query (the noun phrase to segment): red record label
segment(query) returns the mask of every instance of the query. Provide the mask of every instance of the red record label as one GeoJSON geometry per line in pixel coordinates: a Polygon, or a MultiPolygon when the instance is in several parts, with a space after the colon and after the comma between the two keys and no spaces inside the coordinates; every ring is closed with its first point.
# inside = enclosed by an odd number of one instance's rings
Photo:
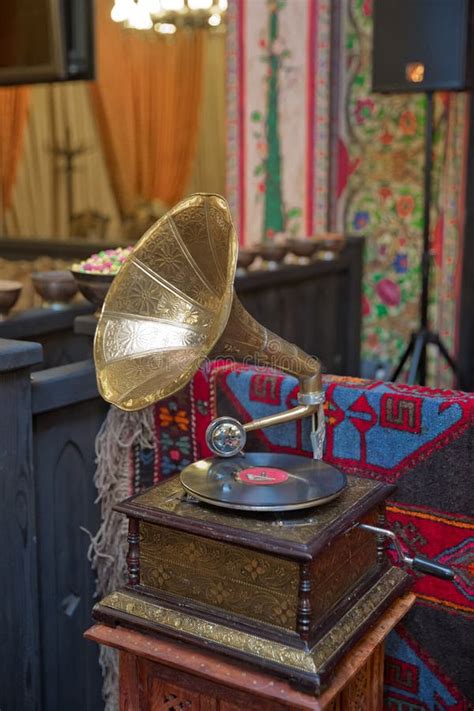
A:
{"type": "Polygon", "coordinates": [[[287,481],[289,476],[287,472],[278,468],[266,467],[250,467],[240,471],[236,476],[237,480],[248,485],[275,485],[283,483],[287,481]]]}

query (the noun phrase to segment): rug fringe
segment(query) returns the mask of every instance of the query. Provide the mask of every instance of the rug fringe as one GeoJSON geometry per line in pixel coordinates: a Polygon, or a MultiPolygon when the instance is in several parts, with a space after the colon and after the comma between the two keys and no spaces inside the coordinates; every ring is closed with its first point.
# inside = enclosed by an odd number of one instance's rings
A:
{"type": "MultiPolygon", "coordinates": [[[[100,503],[101,511],[101,525],[95,536],[91,537],[91,541],[88,556],[93,568],[97,574],[96,596],[100,599],[123,586],[126,581],[127,529],[127,521],[126,517],[113,511],[113,506],[132,494],[130,458],[133,446],[155,450],[155,438],[153,406],[137,412],[126,412],[111,406],[96,439],[96,459],[97,467],[94,480],[98,493],[96,501],[100,503]]],[[[118,657],[115,650],[101,646],[99,659],[104,680],[102,692],[105,704],[105,711],[115,711],[118,707],[118,657]]]]}

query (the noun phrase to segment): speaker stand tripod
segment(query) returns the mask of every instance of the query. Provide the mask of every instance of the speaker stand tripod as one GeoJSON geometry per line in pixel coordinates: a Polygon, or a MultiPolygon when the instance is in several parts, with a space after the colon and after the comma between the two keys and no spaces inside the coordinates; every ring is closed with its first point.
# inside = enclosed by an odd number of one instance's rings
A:
{"type": "Polygon", "coordinates": [[[428,344],[435,346],[452,371],[456,378],[458,387],[460,387],[460,375],[456,362],[449,353],[439,334],[429,329],[428,314],[431,258],[430,249],[430,228],[431,186],[433,154],[433,91],[426,92],[427,102],[425,136],[424,191],[423,244],[423,249],[421,261],[422,273],[422,285],[420,305],[420,328],[410,336],[410,340],[398,364],[392,374],[390,380],[395,381],[399,376],[404,366],[411,357],[407,380],[407,384],[415,384],[418,376],[419,385],[425,385],[426,381],[427,353],[428,344]]]}

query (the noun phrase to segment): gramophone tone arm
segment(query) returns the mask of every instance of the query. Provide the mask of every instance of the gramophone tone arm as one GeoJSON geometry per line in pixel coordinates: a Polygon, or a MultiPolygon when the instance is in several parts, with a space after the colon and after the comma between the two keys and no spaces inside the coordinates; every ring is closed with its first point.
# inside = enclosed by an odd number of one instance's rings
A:
{"type": "Polygon", "coordinates": [[[315,418],[311,435],[311,441],[314,459],[321,459],[323,454],[324,430],[324,412],[322,407],[324,400],[324,392],[309,393],[304,391],[299,393],[298,398],[301,404],[291,409],[251,421],[244,424],[232,417],[224,416],[216,419],[211,422],[206,432],[206,441],[212,452],[222,457],[228,457],[236,455],[245,447],[247,432],[266,427],[273,426],[305,417],[318,414],[318,427],[315,418]]]}
{"type": "MultiPolygon", "coordinates": [[[[313,414],[317,412],[319,404],[313,405],[299,405],[291,409],[257,419],[243,424],[243,427],[246,432],[250,432],[258,429],[272,426],[296,420],[313,414]]],[[[324,399],[324,395],[321,401],[322,403],[324,399]]]]}
{"type": "Polygon", "coordinates": [[[241,451],[245,445],[247,432],[292,421],[318,413],[318,418],[314,417],[311,441],[314,459],[322,459],[325,427],[323,405],[325,397],[321,377],[321,365],[317,358],[309,356],[296,346],[269,331],[252,318],[234,294],[230,315],[225,329],[210,355],[217,358],[228,357],[247,363],[272,367],[298,377],[300,382],[300,390],[298,396],[299,405],[291,409],[254,420],[243,424],[233,418],[223,417],[213,421],[206,432],[206,439],[209,447],[216,455],[226,457],[234,455],[241,451]]]}

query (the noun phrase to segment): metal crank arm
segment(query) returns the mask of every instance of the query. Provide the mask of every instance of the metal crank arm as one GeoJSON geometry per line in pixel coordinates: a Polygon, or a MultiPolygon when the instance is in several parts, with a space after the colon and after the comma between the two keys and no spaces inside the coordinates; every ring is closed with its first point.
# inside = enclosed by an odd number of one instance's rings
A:
{"type": "Polygon", "coordinates": [[[388,538],[393,542],[399,561],[403,564],[421,573],[447,580],[452,580],[455,575],[454,571],[449,567],[443,565],[423,556],[414,556],[413,558],[405,554],[402,549],[399,541],[395,533],[389,529],[382,528],[367,524],[357,524],[360,528],[388,538]]]}

